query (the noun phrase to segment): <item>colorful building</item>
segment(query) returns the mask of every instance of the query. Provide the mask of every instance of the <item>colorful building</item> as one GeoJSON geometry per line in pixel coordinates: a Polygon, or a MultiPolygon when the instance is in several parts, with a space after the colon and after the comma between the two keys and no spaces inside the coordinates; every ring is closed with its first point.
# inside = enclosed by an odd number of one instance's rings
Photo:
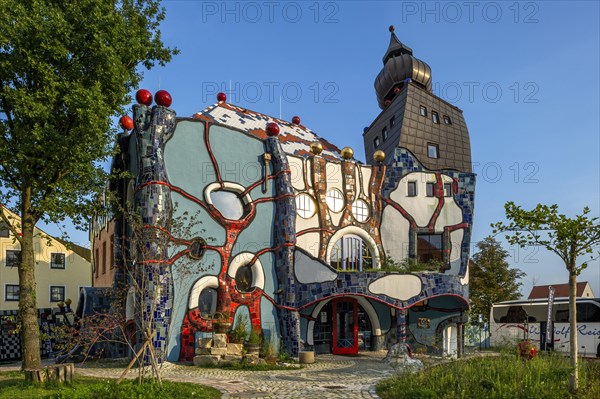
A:
{"type": "MultiPolygon", "coordinates": [[[[189,118],[177,118],[168,92],[158,91],[154,107],[147,91],[138,91],[138,104],[133,107],[133,132],[120,135],[121,153],[114,159],[113,168],[128,171],[132,177],[113,184],[122,206],[140,217],[136,225],[124,217],[114,218],[114,287],[132,287],[131,277],[148,288],[138,294],[129,289],[127,312],[133,319],[133,303],[141,304],[141,318],[151,320],[158,357],[172,361],[192,361],[197,336],[211,333],[216,323],[233,323],[243,313],[265,337],[281,342],[282,348],[294,357],[304,350],[351,355],[360,351],[385,349],[391,342],[406,342],[414,349],[460,355],[463,325],[468,304],[468,261],[474,202],[475,176],[471,171],[470,140],[461,110],[431,93],[431,69],[398,40],[391,28],[391,41],[374,84],[381,112],[364,134],[367,165],[354,159],[352,148],[341,149],[315,134],[296,117],[286,121],[227,103],[224,93],[218,95],[218,102],[189,118]],[[430,270],[413,268],[426,264],[430,270]]],[[[88,290],[86,301],[96,303],[104,291],[88,290]]]]}

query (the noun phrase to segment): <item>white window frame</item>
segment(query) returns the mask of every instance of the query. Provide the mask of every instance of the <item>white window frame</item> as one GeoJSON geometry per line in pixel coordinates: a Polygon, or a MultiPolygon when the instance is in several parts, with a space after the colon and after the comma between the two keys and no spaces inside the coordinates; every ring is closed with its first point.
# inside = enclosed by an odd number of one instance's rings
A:
{"type": "Polygon", "coordinates": [[[366,222],[369,218],[370,217],[369,204],[363,200],[359,199],[352,204],[352,212],[355,220],[362,223],[366,222]],[[359,206],[359,204],[363,204],[365,206],[359,206]]]}
{"type": "Polygon", "coordinates": [[[314,199],[310,195],[306,193],[299,193],[296,197],[295,201],[296,203],[296,211],[298,215],[302,218],[307,219],[311,218],[316,213],[316,207],[314,199]]]}
{"type": "Polygon", "coordinates": [[[64,285],[49,285],[49,302],[54,303],[63,302],[66,300],[67,296],[66,286],[64,285]],[[59,300],[53,300],[52,297],[52,288],[63,288],[63,299],[59,300]]]}
{"type": "Polygon", "coordinates": [[[327,191],[326,198],[326,202],[328,207],[332,212],[337,213],[341,212],[344,208],[344,197],[342,193],[338,188],[332,188],[327,191]],[[332,195],[333,192],[336,195],[332,195]]]}
{"type": "Polygon", "coordinates": [[[8,264],[8,253],[9,251],[13,252],[17,252],[21,253],[22,252],[21,249],[6,249],[5,252],[5,267],[9,267],[11,268],[18,267],[18,265],[15,266],[11,265],[8,264]]]}

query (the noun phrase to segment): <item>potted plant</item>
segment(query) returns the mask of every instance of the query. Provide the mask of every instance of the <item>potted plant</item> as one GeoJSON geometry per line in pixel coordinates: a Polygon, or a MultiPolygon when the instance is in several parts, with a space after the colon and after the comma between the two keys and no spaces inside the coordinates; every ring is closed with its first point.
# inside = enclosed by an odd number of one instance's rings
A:
{"type": "Polygon", "coordinates": [[[259,356],[262,341],[262,337],[259,330],[252,328],[245,346],[248,354],[253,355],[259,356]]]}
{"type": "Polygon", "coordinates": [[[215,313],[213,320],[213,331],[217,333],[228,333],[231,328],[230,316],[229,312],[224,312],[222,313],[215,313]]]}
{"type": "Polygon", "coordinates": [[[236,324],[230,334],[231,342],[236,343],[242,343],[245,341],[247,334],[248,320],[247,316],[239,313],[236,317],[236,324]]]}

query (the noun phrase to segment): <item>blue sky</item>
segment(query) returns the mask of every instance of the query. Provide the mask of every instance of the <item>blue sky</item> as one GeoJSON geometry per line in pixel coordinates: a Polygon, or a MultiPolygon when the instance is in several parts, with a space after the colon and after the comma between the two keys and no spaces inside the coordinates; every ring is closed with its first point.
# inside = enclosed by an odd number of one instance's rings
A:
{"type": "MultiPolygon", "coordinates": [[[[359,160],[364,160],[362,132],[379,113],[373,83],[382,66],[382,58],[389,41],[388,25],[395,25],[398,38],[413,49],[414,55],[431,65],[435,93],[462,109],[470,132],[474,173],[478,174],[473,244],[491,233],[490,223],[504,219],[503,203],[511,200],[529,209],[540,202],[558,204],[562,212],[572,216],[588,205],[596,217],[600,209],[600,114],[599,93],[600,11],[598,2],[551,1],[523,2],[321,1],[283,2],[164,1],[168,16],[161,29],[165,42],[182,50],[169,65],[146,72],[142,87],[154,92],[160,88],[170,91],[178,116],[189,116],[215,102],[216,92],[230,89],[229,102],[274,116],[289,120],[299,114],[303,124],[339,146],[352,146],[359,160]]],[[[567,283],[567,272],[557,257],[542,250],[508,248],[512,256],[511,263],[528,274],[523,280],[523,293],[528,293],[534,281],[538,284],[567,283]]],[[[590,282],[596,295],[600,297],[600,263],[596,259],[579,278],[590,282]]],[[[87,237],[75,235],[75,240],[86,244],[87,237]]]]}

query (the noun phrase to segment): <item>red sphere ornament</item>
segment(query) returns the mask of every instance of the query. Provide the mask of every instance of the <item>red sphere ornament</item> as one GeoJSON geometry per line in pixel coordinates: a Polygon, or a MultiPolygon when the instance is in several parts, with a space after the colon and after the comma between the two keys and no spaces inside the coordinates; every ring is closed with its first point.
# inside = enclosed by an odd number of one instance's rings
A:
{"type": "Polygon", "coordinates": [[[301,121],[299,116],[293,116],[292,121],[293,124],[298,125],[299,125],[301,121]]]}
{"type": "Polygon", "coordinates": [[[389,100],[385,100],[384,105],[387,106],[392,102],[389,100]]]}
{"type": "Polygon", "coordinates": [[[225,102],[227,98],[226,94],[222,92],[219,92],[217,95],[217,100],[220,102],[225,102]]]}
{"type": "Polygon", "coordinates": [[[129,116],[125,115],[126,116],[122,116],[119,120],[119,124],[121,127],[122,128],[127,131],[132,130],[134,127],[134,123],[133,119],[129,116]]]}
{"type": "Polygon", "coordinates": [[[172,104],[172,98],[170,94],[166,91],[164,90],[160,90],[155,93],[155,99],[157,104],[161,106],[168,107],[172,104]]]}
{"type": "Polygon", "coordinates": [[[148,106],[152,104],[153,100],[153,96],[152,96],[151,92],[145,89],[141,89],[136,92],[136,100],[138,104],[142,104],[148,106]]]}
{"type": "Polygon", "coordinates": [[[267,135],[270,136],[277,136],[280,132],[280,130],[279,125],[273,122],[271,122],[267,124],[267,135]]]}

